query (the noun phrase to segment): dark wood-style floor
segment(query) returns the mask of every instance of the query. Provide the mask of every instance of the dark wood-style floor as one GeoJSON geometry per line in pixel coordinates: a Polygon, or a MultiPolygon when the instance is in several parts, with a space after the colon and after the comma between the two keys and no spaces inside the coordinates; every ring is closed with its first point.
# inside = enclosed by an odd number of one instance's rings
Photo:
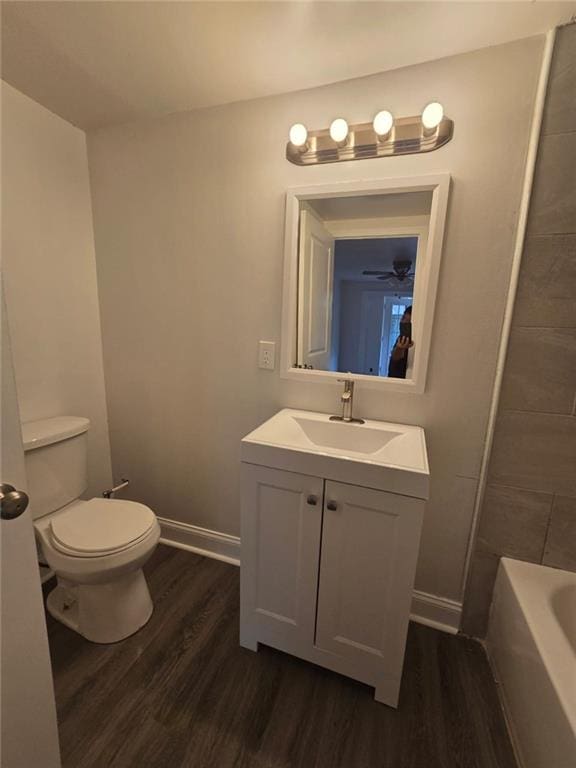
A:
{"type": "Polygon", "coordinates": [[[161,545],[145,569],[156,607],[151,621],[141,632],[117,645],[93,645],[49,617],[49,629],[64,768],[466,768],[516,768],[490,671],[482,647],[475,642],[411,624],[399,707],[397,711],[374,702],[371,688],[263,646],[257,654],[238,647],[239,570],[235,567],[161,545]]]}

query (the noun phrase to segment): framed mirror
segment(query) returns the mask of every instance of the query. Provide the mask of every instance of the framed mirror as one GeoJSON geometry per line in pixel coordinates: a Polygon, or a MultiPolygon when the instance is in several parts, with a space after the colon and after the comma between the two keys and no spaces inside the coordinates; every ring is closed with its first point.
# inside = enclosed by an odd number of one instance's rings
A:
{"type": "Polygon", "coordinates": [[[281,376],[309,381],[332,381],[344,377],[365,382],[372,386],[419,393],[424,392],[450,180],[449,173],[430,176],[355,182],[290,189],[287,195],[281,376]]]}

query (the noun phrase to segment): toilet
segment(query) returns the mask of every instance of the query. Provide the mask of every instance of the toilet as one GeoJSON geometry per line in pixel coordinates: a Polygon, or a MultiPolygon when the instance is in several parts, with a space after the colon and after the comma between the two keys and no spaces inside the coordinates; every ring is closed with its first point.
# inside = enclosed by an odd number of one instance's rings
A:
{"type": "Polygon", "coordinates": [[[113,643],[132,635],[148,622],[153,610],[153,605],[142,568],[156,547],[160,536],[160,528],[155,515],[147,506],[136,502],[105,498],[79,499],[88,486],[87,461],[87,434],[90,424],[89,419],[78,417],[57,417],[22,424],[22,431],[31,510],[37,539],[45,560],[57,576],[57,585],[47,597],[47,609],[53,617],[89,640],[98,643],[113,643]]]}

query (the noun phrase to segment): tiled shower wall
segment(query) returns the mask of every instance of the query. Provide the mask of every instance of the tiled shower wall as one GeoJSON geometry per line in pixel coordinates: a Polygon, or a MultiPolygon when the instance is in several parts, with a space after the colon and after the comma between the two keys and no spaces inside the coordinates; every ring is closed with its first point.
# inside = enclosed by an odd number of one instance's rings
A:
{"type": "Polygon", "coordinates": [[[576,572],[576,24],[558,29],[547,93],[518,289],[485,496],[464,604],[463,632],[484,638],[499,559],[501,555],[576,572]]]}

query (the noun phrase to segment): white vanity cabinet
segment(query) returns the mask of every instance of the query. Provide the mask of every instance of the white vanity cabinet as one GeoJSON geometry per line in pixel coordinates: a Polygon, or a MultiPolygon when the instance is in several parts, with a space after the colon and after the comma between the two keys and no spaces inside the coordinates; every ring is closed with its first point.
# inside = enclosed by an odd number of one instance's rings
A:
{"type": "Polygon", "coordinates": [[[241,482],[242,527],[241,532],[242,551],[241,558],[241,644],[256,650],[258,640],[298,655],[306,651],[313,640],[316,617],[316,601],[322,521],[323,481],[319,478],[243,463],[241,482]]]}
{"type": "Polygon", "coordinates": [[[241,500],[242,527],[241,586],[241,645],[256,651],[259,641],[374,686],[376,700],[397,707],[406,636],[425,500],[316,476],[243,462],[241,500]]]}

